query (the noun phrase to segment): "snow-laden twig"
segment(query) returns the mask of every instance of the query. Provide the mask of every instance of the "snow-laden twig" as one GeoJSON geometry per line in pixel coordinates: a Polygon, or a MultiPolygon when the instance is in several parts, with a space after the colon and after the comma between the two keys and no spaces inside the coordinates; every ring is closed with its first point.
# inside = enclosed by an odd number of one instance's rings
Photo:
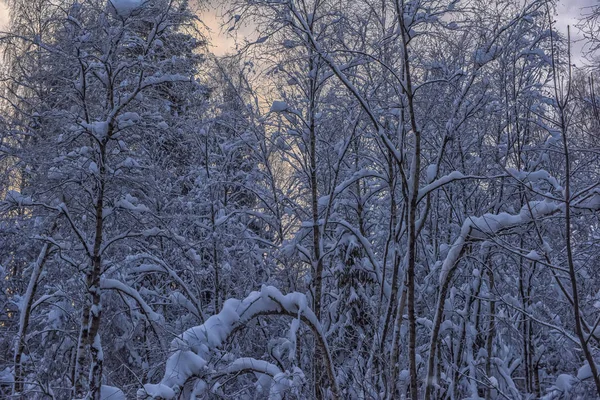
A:
{"type": "Polygon", "coordinates": [[[174,399],[182,389],[191,379],[195,379],[197,385],[203,383],[209,373],[206,369],[211,360],[214,351],[223,346],[236,331],[258,316],[265,315],[286,315],[301,319],[312,331],[323,354],[325,366],[329,376],[335,398],[339,398],[339,390],[334,371],[332,357],[321,326],[314,313],[309,307],[306,295],[299,293],[290,293],[284,296],[277,288],[270,286],[263,286],[260,291],[253,292],[243,300],[230,299],[225,302],[221,312],[208,318],[204,324],[189,329],[172,341],[171,346],[173,353],[167,360],[165,373],[160,383],[156,384],[145,384],[143,389],[138,389],[138,398],[153,398],[174,399]]]}

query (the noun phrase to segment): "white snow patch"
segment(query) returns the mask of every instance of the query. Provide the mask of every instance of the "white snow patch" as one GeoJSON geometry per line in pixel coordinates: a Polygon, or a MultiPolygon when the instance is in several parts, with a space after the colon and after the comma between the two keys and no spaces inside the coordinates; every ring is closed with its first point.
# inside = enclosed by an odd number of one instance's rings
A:
{"type": "Polygon", "coordinates": [[[146,0],[110,0],[110,2],[114,8],[117,14],[123,17],[127,17],[135,10],[140,7],[144,4],[146,0]]]}
{"type": "Polygon", "coordinates": [[[578,370],[577,379],[581,380],[585,380],[593,377],[593,374],[590,366],[587,362],[578,370]]]}
{"type": "Polygon", "coordinates": [[[565,393],[569,391],[572,385],[573,378],[574,377],[568,374],[562,374],[557,377],[557,378],[554,386],[559,390],[565,393]]]}
{"type": "Polygon", "coordinates": [[[288,109],[288,105],[286,102],[282,101],[274,101],[273,103],[270,111],[273,112],[282,112],[288,109]]]}
{"type": "Polygon", "coordinates": [[[126,400],[126,397],[124,393],[121,389],[111,386],[106,385],[102,385],[101,387],[100,396],[101,400],[126,400]]]}
{"type": "Polygon", "coordinates": [[[431,183],[435,179],[437,172],[437,166],[436,164],[432,164],[428,166],[426,171],[427,179],[427,183],[431,183]]]}

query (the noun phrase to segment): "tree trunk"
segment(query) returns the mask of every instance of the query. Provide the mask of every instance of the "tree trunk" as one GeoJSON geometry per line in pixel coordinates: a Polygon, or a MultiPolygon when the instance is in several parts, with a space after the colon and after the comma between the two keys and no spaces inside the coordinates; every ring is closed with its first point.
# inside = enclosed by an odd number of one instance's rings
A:
{"type": "Polygon", "coordinates": [[[14,377],[13,396],[17,396],[22,393],[23,387],[22,366],[21,364],[22,356],[26,346],[26,336],[30,318],[31,308],[35,294],[37,289],[39,278],[50,253],[51,247],[47,242],[43,246],[33,266],[31,275],[26,292],[21,300],[19,329],[17,334],[14,358],[14,377]]]}

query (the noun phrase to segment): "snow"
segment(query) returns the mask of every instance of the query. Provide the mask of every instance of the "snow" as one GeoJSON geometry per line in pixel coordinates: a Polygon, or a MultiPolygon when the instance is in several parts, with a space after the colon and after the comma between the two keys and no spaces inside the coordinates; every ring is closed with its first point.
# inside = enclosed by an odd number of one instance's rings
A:
{"type": "Polygon", "coordinates": [[[530,222],[535,219],[548,215],[560,210],[560,206],[555,203],[544,201],[531,201],[528,206],[526,204],[517,215],[507,213],[491,214],[485,214],[481,217],[473,217],[464,222],[469,226],[485,234],[492,234],[504,229],[530,222]],[[528,209],[531,208],[531,213],[528,209]]]}
{"type": "MultiPolygon", "coordinates": [[[[418,311],[419,393],[432,383],[436,394],[475,399],[488,383],[497,388],[490,397],[521,398],[524,350],[517,331],[523,320],[536,325],[535,361],[543,367],[539,391],[574,390],[573,396],[588,396],[593,383],[572,330],[569,289],[565,284],[565,202],[559,198],[565,176],[564,151],[542,145],[546,135],[561,139],[555,120],[557,102],[550,97],[546,51],[552,34],[535,4],[527,10],[473,10],[463,7],[444,17],[457,1],[425,3],[407,0],[398,14],[401,20],[381,31],[340,2],[312,10],[297,10],[298,2],[286,0],[247,1],[253,10],[234,7],[223,13],[241,23],[253,13],[266,17],[257,42],[268,42],[279,65],[264,66],[250,54],[238,70],[222,69],[205,50],[206,43],[192,34],[196,16],[185,1],[117,0],[79,2],[49,15],[58,28],[43,39],[31,37],[43,64],[7,81],[15,88],[15,111],[4,116],[0,153],[0,196],[8,195],[0,207],[0,284],[12,336],[0,340],[6,349],[25,343],[23,369],[0,367],[0,394],[11,390],[5,381],[24,380],[27,391],[60,398],[64,391],[61,366],[77,357],[78,317],[103,316],[99,332],[79,339],[84,365],[75,365],[76,381],[87,385],[86,372],[103,345],[107,362],[100,383],[119,385],[121,359],[132,369],[126,374],[146,380],[134,387],[153,397],[174,398],[232,397],[279,398],[304,375],[295,365],[332,376],[316,382],[313,376],[289,398],[307,398],[321,388],[324,399],[400,397],[411,375],[404,369],[395,383],[392,376],[408,366],[402,348],[399,360],[389,359],[396,343],[405,344],[410,333],[399,306],[406,298],[404,275],[412,245],[414,198],[421,200],[417,212],[415,273],[417,290],[407,300],[418,311]],[[415,65],[396,76],[376,63],[381,45],[407,58],[391,57],[392,66],[415,65]],[[548,262],[529,275],[532,305],[524,305],[518,290],[520,261],[527,270],[548,262]],[[309,162],[316,157],[318,216],[311,217],[309,162]],[[311,111],[319,122],[316,155],[307,148],[311,111]],[[303,88],[311,76],[322,86],[314,110],[303,88]],[[506,99],[503,72],[518,80],[519,96],[506,99]],[[342,49],[365,37],[364,53],[343,54],[342,49]],[[471,24],[480,24],[464,45],[452,46],[471,24]],[[525,72],[516,77],[502,63],[517,59],[525,72]],[[488,351],[476,343],[476,328],[482,337],[494,330],[488,351]],[[322,296],[320,321],[309,306],[317,292],[322,296]],[[333,362],[313,363],[328,352],[326,338],[335,350],[333,362]],[[46,100],[27,88],[49,85],[46,100]],[[347,21],[359,20],[364,30],[343,30],[347,21]],[[420,46],[434,40],[439,33],[440,45],[420,53],[420,46]],[[402,176],[402,171],[418,164],[417,176],[402,176]],[[42,247],[49,251],[42,264],[34,259],[42,247]],[[385,96],[389,76],[398,91],[385,96]],[[343,387],[340,395],[322,385],[343,387]],[[524,129],[512,129],[512,123],[521,121],[524,129]],[[488,365],[495,377],[482,371],[488,365]]],[[[600,193],[593,149],[582,147],[589,144],[578,107],[591,99],[574,101],[572,174],[573,250],[580,285],[587,343],[593,351],[600,333],[593,307],[600,307],[592,279],[596,244],[600,238],[593,210],[600,209],[600,193]]],[[[101,397],[126,397],[118,387],[102,386],[101,397]]]]}
{"type": "Polygon", "coordinates": [[[95,121],[90,124],[86,123],[82,123],[82,126],[89,132],[98,140],[102,140],[108,135],[109,125],[108,121],[95,121]]]}
{"type": "Polygon", "coordinates": [[[6,196],[6,201],[10,203],[12,203],[19,206],[25,206],[32,205],[33,203],[30,197],[23,196],[22,194],[17,191],[13,190],[9,190],[6,196]]]}
{"type": "Polygon", "coordinates": [[[580,208],[584,208],[592,210],[600,210],[600,189],[595,189],[591,194],[585,197],[575,205],[576,207],[580,208]]]}
{"type": "Polygon", "coordinates": [[[562,190],[561,186],[555,178],[551,176],[549,172],[543,169],[530,172],[528,171],[519,171],[513,168],[508,168],[507,170],[510,175],[519,180],[524,181],[532,182],[533,183],[542,180],[546,181],[552,185],[554,189],[558,191],[562,190]]]}
{"type": "Polygon", "coordinates": [[[120,123],[125,121],[138,122],[141,118],[139,114],[135,112],[124,112],[117,117],[117,119],[120,123]]]}
{"type": "Polygon", "coordinates": [[[434,181],[437,173],[437,166],[436,164],[432,164],[428,166],[426,170],[427,179],[427,183],[430,183],[434,181]]]}
{"type": "Polygon", "coordinates": [[[12,372],[10,367],[6,367],[4,370],[0,371],[0,383],[6,384],[10,384],[14,382],[14,376],[12,372]]]}
{"type": "Polygon", "coordinates": [[[100,334],[96,334],[94,338],[94,340],[91,347],[97,351],[96,359],[100,361],[104,360],[104,356],[103,349],[101,342],[100,334]]]}
{"type": "Polygon", "coordinates": [[[408,381],[410,374],[408,370],[405,369],[401,371],[399,375],[399,380],[402,381],[408,381]]]}
{"type": "Polygon", "coordinates": [[[454,323],[450,320],[445,320],[440,326],[439,330],[440,334],[448,330],[454,329],[454,323]]]}
{"type": "MultiPolygon", "coordinates": [[[[446,184],[456,180],[460,180],[466,178],[460,171],[454,171],[449,174],[442,177],[430,183],[421,189],[419,191],[419,199],[423,197],[428,193],[446,184]]],[[[429,172],[429,167],[428,170],[429,172]]]]}
{"type": "Polygon", "coordinates": [[[111,386],[106,385],[102,385],[101,388],[101,394],[100,396],[101,400],[126,400],[126,397],[124,393],[121,389],[111,386]]]}
{"type": "Polygon", "coordinates": [[[538,261],[542,259],[542,257],[536,252],[538,251],[533,250],[529,252],[525,257],[529,259],[534,261],[538,261]]]}
{"type": "Polygon", "coordinates": [[[117,168],[136,168],[140,167],[140,164],[134,159],[130,157],[127,157],[124,161],[117,166],[117,168]]]}
{"type": "Polygon", "coordinates": [[[590,365],[586,362],[583,366],[579,368],[577,375],[577,379],[581,380],[585,380],[593,377],[593,374],[590,365]]]}
{"type": "Polygon", "coordinates": [[[490,45],[492,46],[477,49],[474,54],[475,62],[480,65],[484,65],[493,60],[500,51],[500,47],[494,45],[490,45]]]}
{"type": "Polygon", "coordinates": [[[259,360],[252,358],[248,357],[244,357],[236,360],[227,367],[226,372],[229,373],[235,373],[246,370],[250,370],[270,375],[270,376],[274,377],[282,372],[277,366],[268,362],[263,360],[259,360]]]}
{"type": "Polygon", "coordinates": [[[122,282],[115,279],[103,278],[101,281],[101,288],[108,290],[117,290],[129,296],[134,299],[143,310],[148,319],[153,322],[163,322],[165,317],[153,311],[151,307],[145,302],[138,291],[122,282]]]}
{"type": "Polygon", "coordinates": [[[169,297],[173,303],[186,308],[190,313],[196,314],[197,312],[194,305],[193,304],[189,299],[180,292],[176,291],[173,291],[175,292],[170,293],[169,297]]]}
{"type": "Polygon", "coordinates": [[[174,391],[169,387],[165,385],[161,384],[144,384],[143,389],[138,390],[137,398],[143,398],[147,395],[153,398],[168,400],[174,399],[176,395],[174,391]]]}
{"type": "Polygon", "coordinates": [[[286,102],[282,101],[274,101],[270,110],[272,112],[282,112],[288,109],[288,106],[286,102]]]}
{"type": "Polygon", "coordinates": [[[156,227],[142,231],[142,235],[146,237],[156,236],[160,234],[162,231],[157,227],[156,227]]]}
{"type": "Polygon", "coordinates": [[[134,204],[138,203],[138,199],[128,194],[123,198],[116,202],[115,207],[119,207],[133,212],[148,212],[150,211],[148,207],[142,204],[134,204]]]}
{"type": "Polygon", "coordinates": [[[109,0],[112,5],[117,13],[119,15],[123,17],[127,17],[131,15],[132,12],[143,5],[147,0],[109,0]]]}
{"type": "Polygon", "coordinates": [[[556,388],[564,393],[568,392],[572,386],[573,378],[573,376],[566,374],[562,374],[557,377],[557,378],[554,385],[556,388]]]}
{"type": "Polygon", "coordinates": [[[426,318],[417,318],[416,321],[416,323],[424,326],[430,329],[433,327],[433,322],[430,320],[426,318]]]}
{"type": "Polygon", "coordinates": [[[183,386],[188,378],[195,375],[199,375],[207,364],[206,360],[192,351],[188,350],[183,351],[179,351],[168,359],[165,367],[166,371],[163,379],[161,383],[169,387],[179,387],[183,386]]]}
{"type": "Polygon", "coordinates": [[[494,234],[506,229],[529,223],[533,220],[549,215],[561,210],[561,206],[556,203],[544,201],[533,201],[524,206],[518,214],[501,213],[497,214],[488,213],[480,217],[470,217],[465,220],[461,229],[461,233],[452,246],[442,264],[439,281],[441,285],[443,284],[458,261],[468,239],[478,238],[483,240],[494,234]]]}
{"type": "Polygon", "coordinates": [[[156,85],[169,82],[189,82],[190,78],[186,76],[179,74],[164,74],[166,75],[161,75],[146,77],[143,82],[142,86],[145,87],[156,85]]]}
{"type": "Polygon", "coordinates": [[[90,173],[94,174],[98,174],[99,171],[98,166],[94,161],[90,162],[88,169],[90,173]]]}
{"type": "MultiPolygon", "coordinates": [[[[238,328],[258,315],[273,313],[281,313],[305,318],[321,333],[321,327],[315,315],[308,307],[308,300],[303,293],[291,293],[284,295],[277,289],[271,286],[263,286],[260,291],[252,292],[245,300],[229,299],[224,303],[221,312],[208,318],[203,325],[190,328],[172,341],[171,346],[173,353],[167,361],[164,377],[158,385],[145,385],[143,390],[151,396],[169,399],[174,397],[169,390],[175,393],[192,377],[196,377],[201,380],[202,371],[207,365],[214,351],[224,345],[231,335],[238,328]]],[[[247,358],[240,358],[228,366],[226,371],[233,371],[251,367],[257,369],[274,376],[282,373],[279,369],[264,361],[247,358]]]]}

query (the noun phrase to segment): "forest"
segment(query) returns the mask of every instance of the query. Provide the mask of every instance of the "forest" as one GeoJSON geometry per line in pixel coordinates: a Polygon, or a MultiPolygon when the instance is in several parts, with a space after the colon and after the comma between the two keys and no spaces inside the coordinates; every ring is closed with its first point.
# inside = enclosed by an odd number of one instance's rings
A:
{"type": "Polygon", "coordinates": [[[6,0],[10,19],[0,39],[0,399],[170,400],[183,399],[422,399],[429,400],[600,399],[600,94],[595,94],[600,74],[600,3],[582,9],[576,24],[563,27],[555,0],[6,0]],[[236,47],[225,55],[216,55],[202,15],[217,10],[222,31],[236,39],[236,47]]]}

